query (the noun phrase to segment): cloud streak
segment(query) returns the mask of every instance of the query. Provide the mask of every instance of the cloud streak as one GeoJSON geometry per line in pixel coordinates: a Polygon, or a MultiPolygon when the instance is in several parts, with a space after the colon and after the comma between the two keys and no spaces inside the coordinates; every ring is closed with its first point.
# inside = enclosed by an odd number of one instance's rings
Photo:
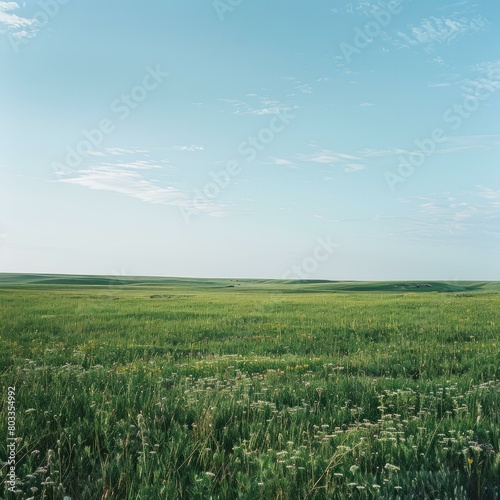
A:
{"type": "Polygon", "coordinates": [[[197,145],[191,145],[189,146],[174,146],[173,150],[174,149],[178,151],[194,152],[199,151],[204,151],[205,149],[204,147],[197,145]]]}
{"type": "Polygon", "coordinates": [[[410,25],[407,32],[399,31],[397,41],[400,47],[404,47],[408,48],[420,45],[424,45],[428,49],[433,49],[436,45],[443,44],[451,44],[463,36],[485,30],[492,24],[479,14],[471,18],[454,16],[450,17],[430,17],[422,20],[419,25],[410,25]]]}
{"type": "Polygon", "coordinates": [[[321,149],[311,154],[298,154],[297,159],[303,163],[313,163],[321,165],[336,166],[342,167],[347,174],[366,169],[366,165],[362,163],[363,157],[359,155],[355,155],[342,152],[338,152],[327,149],[321,149]]]}
{"type": "MultiPolygon", "coordinates": [[[[166,168],[160,162],[137,159],[130,161],[119,160],[115,162],[102,162],[91,165],[57,181],[61,183],[74,185],[93,190],[110,192],[136,199],[148,204],[163,205],[189,209],[192,205],[195,193],[170,186],[162,186],[147,176],[148,171],[166,168]]],[[[197,210],[209,216],[220,217],[233,214],[226,206],[208,200],[204,200],[197,203],[197,210]]],[[[118,148],[107,150],[107,154],[116,155],[118,150],[126,154],[137,150],[123,150],[118,148]]]]}
{"type": "MultiPolygon", "coordinates": [[[[309,165],[314,164],[332,167],[341,167],[347,173],[355,173],[371,167],[388,166],[400,161],[402,157],[412,154],[414,150],[396,147],[389,147],[377,149],[367,148],[355,151],[351,153],[342,151],[335,151],[331,149],[321,148],[315,143],[308,145],[316,150],[312,153],[298,153],[291,159],[282,158],[273,160],[273,164],[285,166],[290,165],[309,165]]],[[[500,149],[500,135],[472,135],[470,136],[450,136],[443,139],[442,143],[435,153],[437,155],[449,155],[476,150],[485,152],[500,149]]]]}
{"type": "Polygon", "coordinates": [[[246,94],[247,101],[232,98],[228,99],[218,99],[223,103],[227,104],[232,108],[231,113],[237,115],[251,115],[255,116],[272,115],[295,109],[299,109],[297,105],[288,104],[279,100],[273,100],[266,97],[255,94],[246,94]]]}
{"type": "Polygon", "coordinates": [[[30,38],[36,34],[38,21],[32,18],[22,17],[12,12],[21,8],[17,2],[0,2],[0,31],[5,33],[6,32],[17,38],[30,38]]]}
{"type": "Polygon", "coordinates": [[[410,206],[410,217],[401,218],[396,237],[413,240],[427,240],[457,243],[464,241],[473,241],[479,237],[483,240],[500,239],[500,201],[500,192],[484,186],[478,186],[475,191],[456,193],[434,193],[426,195],[399,199],[399,202],[410,206]]]}

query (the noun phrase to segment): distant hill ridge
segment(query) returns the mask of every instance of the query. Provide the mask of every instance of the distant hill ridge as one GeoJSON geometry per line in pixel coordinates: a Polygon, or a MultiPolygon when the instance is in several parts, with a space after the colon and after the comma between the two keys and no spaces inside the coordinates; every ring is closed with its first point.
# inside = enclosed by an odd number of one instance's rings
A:
{"type": "Polygon", "coordinates": [[[300,280],[246,279],[212,279],[155,277],[68,275],[0,273],[0,288],[52,286],[57,287],[65,286],[74,287],[149,287],[219,289],[224,289],[232,293],[255,290],[264,291],[299,292],[414,292],[418,293],[429,292],[500,292],[500,282],[488,281],[374,281],[370,282],[356,281],[300,280]]]}

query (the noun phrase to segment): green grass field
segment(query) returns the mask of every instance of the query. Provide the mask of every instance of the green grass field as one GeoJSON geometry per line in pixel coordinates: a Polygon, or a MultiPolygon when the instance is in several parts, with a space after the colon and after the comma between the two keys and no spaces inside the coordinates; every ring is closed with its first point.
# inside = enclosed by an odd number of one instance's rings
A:
{"type": "MultiPolygon", "coordinates": [[[[318,281],[214,280],[23,275],[0,275],[0,373],[2,397],[0,408],[0,461],[7,461],[7,387],[16,386],[16,498],[53,499],[251,499],[500,499],[500,283],[351,283],[318,281]]],[[[6,465],[0,469],[0,498],[9,498],[6,465]]]]}

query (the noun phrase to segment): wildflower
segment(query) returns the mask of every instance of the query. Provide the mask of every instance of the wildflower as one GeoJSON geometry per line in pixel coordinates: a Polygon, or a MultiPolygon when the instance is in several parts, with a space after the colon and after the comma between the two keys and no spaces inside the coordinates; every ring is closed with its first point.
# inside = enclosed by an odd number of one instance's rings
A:
{"type": "Polygon", "coordinates": [[[401,469],[397,466],[393,465],[387,462],[384,468],[391,471],[397,471],[401,469]]]}

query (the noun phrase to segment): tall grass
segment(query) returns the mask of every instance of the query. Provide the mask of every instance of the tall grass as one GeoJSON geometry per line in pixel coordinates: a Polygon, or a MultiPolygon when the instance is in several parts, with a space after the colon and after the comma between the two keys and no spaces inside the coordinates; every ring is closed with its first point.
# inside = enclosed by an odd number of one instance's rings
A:
{"type": "MultiPolygon", "coordinates": [[[[268,290],[210,289],[193,286],[145,287],[51,287],[0,290],[0,379],[6,401],[6,386],[17,386],[17,498],[70,499],[274,499],[388,498],[491,499],[500,498],[500,349],[500,293],[299,293],[277,293],[270,284],[268,290]]],[[[6,403],[0,407],[0,454],[6,457],[6,403]]],[[[0,471],[1,495],[8,499],[5,466],[0,471]]]]}

